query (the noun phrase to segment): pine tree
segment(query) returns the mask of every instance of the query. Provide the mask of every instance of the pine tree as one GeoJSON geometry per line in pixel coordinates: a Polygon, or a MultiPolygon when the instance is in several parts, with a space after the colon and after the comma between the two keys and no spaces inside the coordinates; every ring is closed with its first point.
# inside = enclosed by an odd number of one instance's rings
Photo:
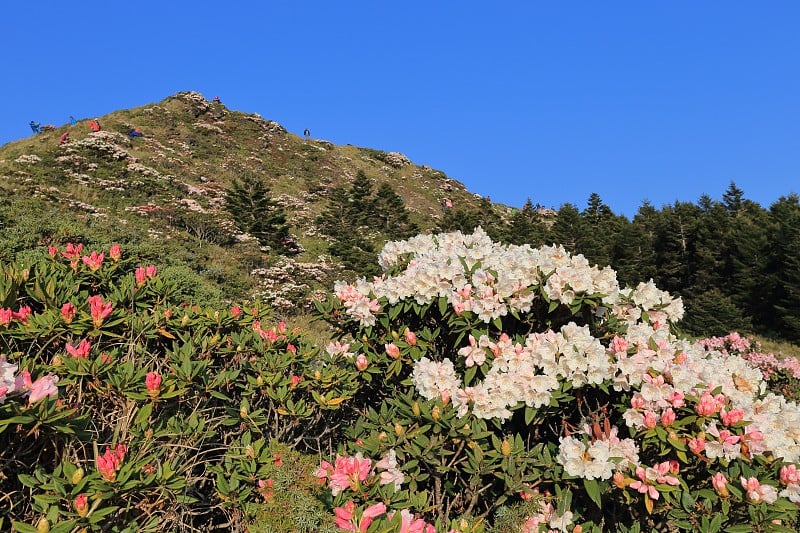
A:
{"type": "Polygon", "coordinates": [[[269,189],[263,180],[255,177],[245,177],[243,181],[235,180],[225,196],[225,207],[231,213],[238,228],[256,238],[262,246],[268,246],[274,249],[283,249],[287,241],[289,226],[286,222],[286,214],[283,208],[269,196],[269,189]]]}
{"type": "Polygon", "coordinates": [[[655,245],[657,270],[655,280],[656,284],[663,290],[667,290],[674,294],[686,293],[690,287],[694,268],[694,241],[699,213],[699,209],[696,205],[686,202],[677,202],[672,206],[665,207],[660,215],[655,245]]]}
{"type": "Polygon", "coordinates": [[[375,210],[376,226],[391,240],[395,240],[406,239],[419,233],[419,227],[414,223],[410,221],[410,214],[404,203],[403,199],[393,189],[390,184],[384,182],[379,187],[374,200],[375,210]]]}
{"type": "Polygon", "coordinates": [[[548,240],[553,243],[563,245],[566,250],[572,253],[578,253],[579,248],[583,245],[586,232],[586,223],[575,206],[570,203],[566,203],[558,210],[556,219],[547,236],[548,240]]]}
{"type": "Polygon", "coordinates": [[[639,208],[632,221],[628,224],[623,224],[619,236],[614,245],[611,263],[617,271],[620,284],[634,286],[640,282],[657,278],[656,242],[661,213],[654,208],[649,202],[645,201],[639,208]]]}
{"type": "Polygon", "coordinates": [[[508,232],[508,241],[512,244],[522,245],[523,244],[528,244],[535,248],[546,244],[545,236],[547,231],[547,228],[540,214],[534,206],[529,197],[521,210],[517,211],[512,215],[508,232]]]}
{"type": "Polygon", "coordinates": [[[787,197],[782,197],[770,207],[770,213],[773,221],[770,238],[772,251],[765,276],[772,304],[773,321],[767,325],[781,337],[796,342],[800,341],[800,269],[800,200],[795,193],[787,197]]]}
{"type": "Polygon", "coordinates": [[[607,265],[611,264],[612,252],[616,239],[623,226],[623,221],[613,213],[609,207],[605,205],[597,193],[592,193],[587,203],[587,208],[580,214],[584,221],[584,235],[582,241],[579,245],[577,251],[583,254],[592,264],[607,265]]]}

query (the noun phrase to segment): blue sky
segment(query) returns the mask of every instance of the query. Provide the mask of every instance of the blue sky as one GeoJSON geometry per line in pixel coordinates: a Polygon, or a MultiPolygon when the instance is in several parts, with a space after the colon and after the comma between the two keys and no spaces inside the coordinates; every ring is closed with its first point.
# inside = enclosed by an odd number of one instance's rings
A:
{"type": "Polygon", "coordinates": [[[307,127],[315,138],[404,153],[418,164],[427,164],[464,183],[469,190],[510,205],[522,205],[526,198],[555,208],[569,201],[582,209],[594,191],[617,213],[632,216],[646,198],[658,208],[677,200],[694,202],[704,193],[719,199],[732,180],[765,208],[781,196],[800,189],[800,1],[687,1],[457,2],[275,1],[108,1],[42,2],[8,2],[0,19],[4,79],[0,87],[0,145],[30,135],[29,120],[56,124],[156,102],[178,91],[197,90],[210,99],[217,94],[230,109],[259,113],[299,135],[307,127]]]}

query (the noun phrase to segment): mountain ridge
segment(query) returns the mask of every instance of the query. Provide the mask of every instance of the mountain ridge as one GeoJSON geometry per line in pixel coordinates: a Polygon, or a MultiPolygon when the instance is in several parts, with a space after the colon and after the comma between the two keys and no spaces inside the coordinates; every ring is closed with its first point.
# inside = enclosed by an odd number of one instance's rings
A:
{"type": "MultiPolygon", "coordinates": [[[[286,269],[299,277],[313,280],[302,292],[318,290],[338,276],[347,274],[326,250],[331,239],[317,224],[320,214],[329,207],[333,188],[350,186],[361,172],[368,177],[375,188],[387,183],[401,197],[411,221],[424,233],[436,229],[446,200],[463,207],[478,207],[488,203],[442,171],[413,163],[403,154],[347,145],[339,146],[323,139],[303,138],[259,114],[234,111],[193,91],[175,93],[159,102],[117,111],[98,117],[102,130],[90,131],[87,118],[0,147],[0,191],[5,208],[0,224],[26,236],[18,243],[6,238],[5,249],[0,241],[0,257],[7,259],[24,250],[22,244],[42,247],[75,239],[90,245],[107,239],[122,240],[140,250],[145,258],[178,265],[178,258],[158,257],[169,252],[135,240],[146,236],[157,243],[182,243],[182,247],[215,248],[206,254],[179,252],[185,262],[208,260],[208,267],[191,266],[196,274],[234,292],[233,296],[262,297],[276,288],[274,280],[263,283],[272,274],[287,283],[286,269]],[[269,271],[282,264],[273,251],[254,245],[251,238],[240,230],[225,206],[225,195],[235,180],[264,179],[272,196],[285,211],[289,230],[301,250],[278,274],[269,271]],[[143,137],[130,137],[129,131],[139,128],[143,137]],[[48,213],[36,229],[35,216],[48,213]],[[105,236],[90,232],[90,228],[105,229],[105,236]],[[62,134],[69,133],[69,142],[59,144],[62,134]],[[323,269],[325,274],[297,272],[323,269]],[[237,254],[243,264],[235,266],[237,254]]],[[[377,234],[370,237],[377,247],[383,239],[377,234]]],[[[287,299],[296,299],[298,290],[287,299]]],[[[492,206],[502,213],[503,206],[492,206]]]]}

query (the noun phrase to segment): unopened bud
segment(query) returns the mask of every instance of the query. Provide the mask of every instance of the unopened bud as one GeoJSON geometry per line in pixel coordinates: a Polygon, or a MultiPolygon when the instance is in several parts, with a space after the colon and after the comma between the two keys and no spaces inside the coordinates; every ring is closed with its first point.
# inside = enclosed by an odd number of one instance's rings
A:
{"type": "Polygon", "coordinates": [[[263,377],[260,375],[259,375],[256,380],[258,386],[263,386],[264,382],[263,377]]]}
{"type": "Polygon", "coordinates": [[[395,433],[397,437],[402,437],[405,433],[405,429],[401,424],[397,423],[395,423],[394,428],[395,433]]]}
{"type": "Polygon", "coordinates": [[[77,468],[73,473],[71,477],[71,482],[75,485],[79,483],[83,478],[85,474],[85,472],[83,468],[77,468]]]}
{"type": "Polygon", "coordinates": [[[391,335],[394,340],[398,340],[399,339],[399,335],[396,331],[392,331],[391,334],[391,335]]]}
{"type": "Polygon", "coordinates": [[[415,401],[413,405],[412,406],[412,411],[415,417],[419,417],[420,415],[420,410],[419,403],[415,401]]]}
{"type": "Polygon", "coordinates": [[[438,405],[433,407],[431,414],[432,418],[434,421],[438,421],[440,419],[440,415],[441,411],[438,405]]]}
{"type": "Polygon", "coordinates": [[[189,319],[188,315],[186,314],[185,313],[181,321],[181,325],[184,326],[188,323],[189,319]]]}
{"type": "Polygon", "coordinates": [[[387,436],[386,432],[380,432],[378,436],[378,440],[381,441],[385,440],[387,437],[387,436]]]}
{"type": "Polygon", "coordinates": [[[62,365],[63,363],[62,357],[59,355],[55,355],[52,360],[52,365],[57,367],[62,365]]]}
{"type": "Polygon", "coordinates": [[[48,533],[50,530],[50,526],[49,522],[46,517],[41,517],[37,523],[36,526],[36,531],[39,533],[48,533]]]}
{"type": "Polygon", "coordinates": [[[501,452],[504,457],[508,457],[511,453],[511,445],[509,441],[504,439],[501,444],[501,452]]]}

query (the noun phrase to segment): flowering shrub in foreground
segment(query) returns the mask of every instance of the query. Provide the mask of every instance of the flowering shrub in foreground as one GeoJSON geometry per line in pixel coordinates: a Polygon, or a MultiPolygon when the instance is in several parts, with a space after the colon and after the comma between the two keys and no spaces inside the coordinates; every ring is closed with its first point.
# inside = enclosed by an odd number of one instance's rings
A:
{"type": "Polygon", "coordinates": [[[683,315],[681,302],[649,283],[621,289],[611,268],[600,269],[558,247],[503,246],[478,231],[471,235],[457,233],[423,236],[387,244],[378,260],[386,274],[369,282],[337,283],[334,298],[318,307],[321,314],[342,334],[328,349],[330,365],[360,372],[362,388],[352,401],[364,413],[347,431],[349,439],[333,463],[323,462],[317,475],[329,489],[339,528],[351,531],[388,531],[402,513],[440,531],[480,531],[487,517],[505,515],[509,505],[529,510],[515,525],[524,531],[632,531],[665,529],[693,531],[796,531],[800,488],[795,468],[800,459],[800,410],[794,402],[768,391],[762,371],[738,354],[707,343],[694,343],[674,337],[669,327],[683,315]]]}
{"type": "MultiPolygon", "coordinates": [[[[356,391],[355,372],[343,375],[318,363],[319,352],[283,323],[269,324],[269,315],[258,307],[207,310],[176,300],[177,288],[159,277],[156,266],[136,266],[114,245],[107,253],[83,251],[83,245],[70,243],[64,248],[52,247],[31,265],[0,264],[0,493],[6,503],[0,506],[0,530],[68,532],[73,531],[237,531],[309,493],[291,466],[282,466],[280,442],[327,450],[338,429],[340,406],[356,391]]],[[[294,531],[325,531],[325,524],[311,507],[305,507],[301,524],[291,524],[294,531]]]]}

